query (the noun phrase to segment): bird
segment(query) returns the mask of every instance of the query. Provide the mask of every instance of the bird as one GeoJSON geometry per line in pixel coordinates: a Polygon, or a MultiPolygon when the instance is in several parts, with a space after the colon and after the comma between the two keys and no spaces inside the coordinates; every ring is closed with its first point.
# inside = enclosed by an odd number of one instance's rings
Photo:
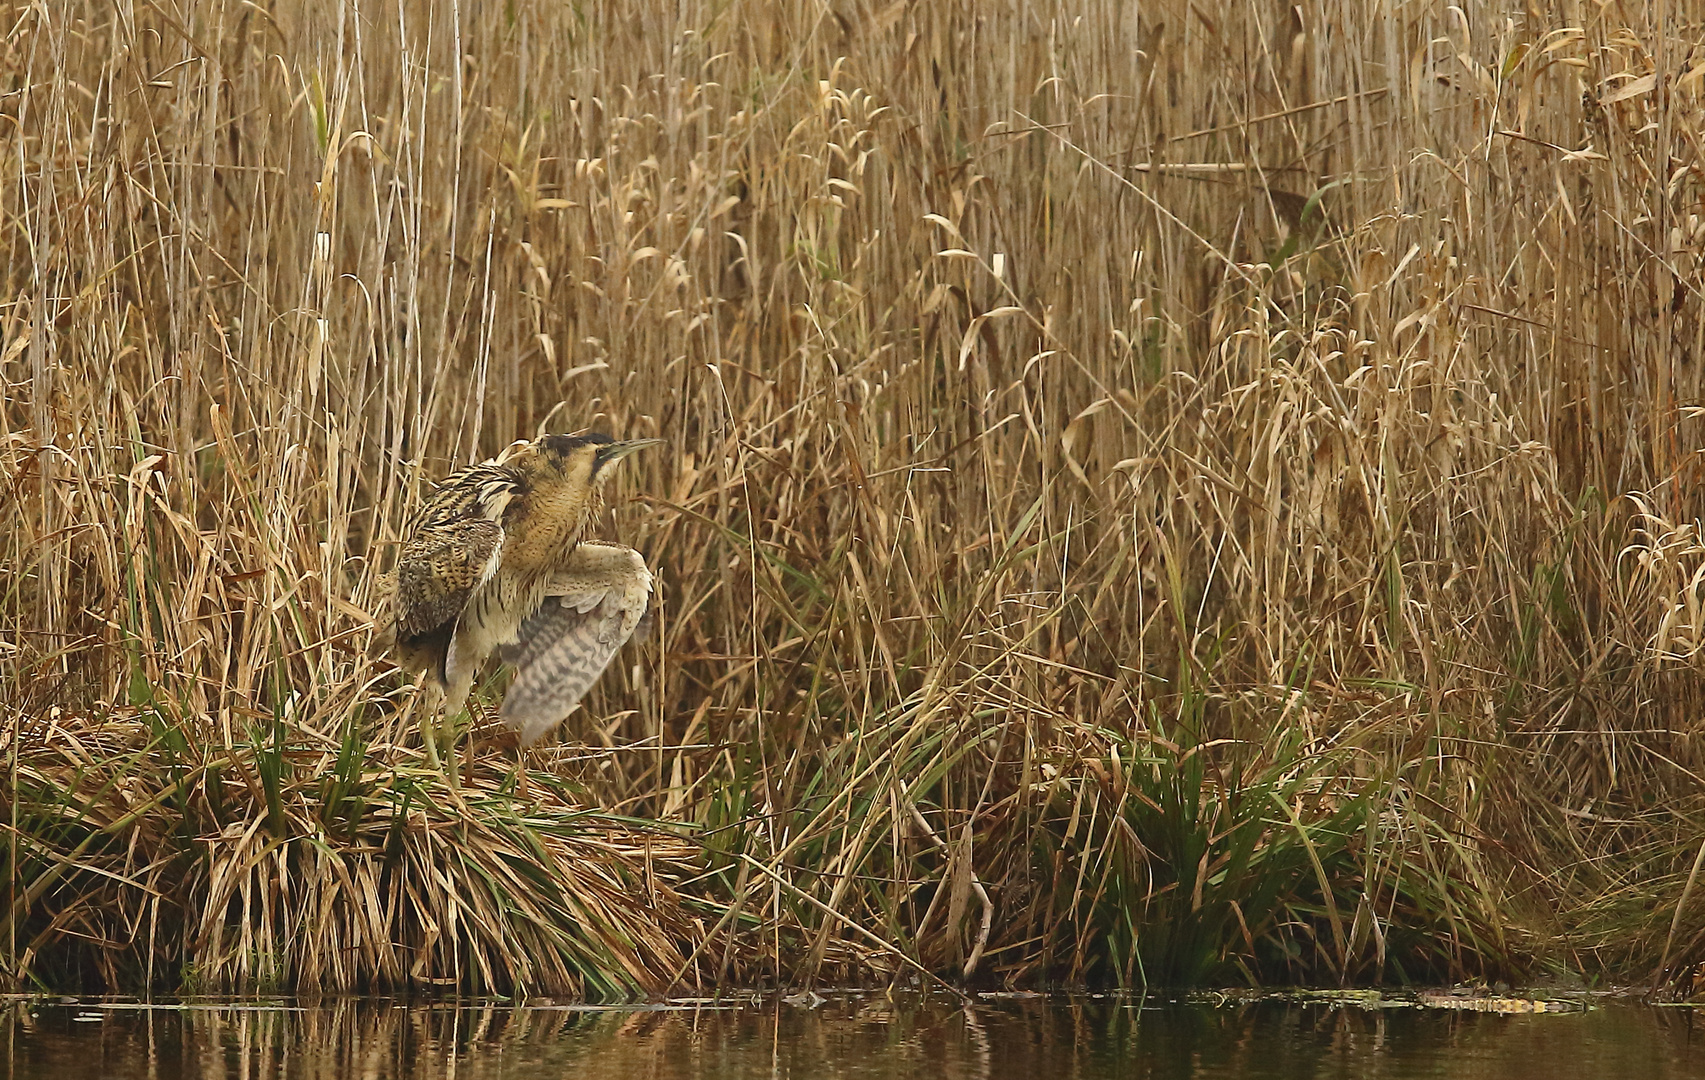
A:
{"type": "MultiPolygon", "coordinates": [[[[494,652],[517,669],[499,712],[524,748],[534,743],[568,716],[647,615],[654,579],[642,555],[631,547],[583,538],[603,509],[603,488],[619,460],[661,439],[616,440],[595,434],[545,436],[512,444],[495,458],[456,471],[441,482],[407,523],[391,588],[392,622],[383,635],[400,667],[421,674],[441,691],[446,723],[460,712],[482,665],[494,652]]],[[[429,756],[437,762],[439,736],[422,723],[429,756]]]]}

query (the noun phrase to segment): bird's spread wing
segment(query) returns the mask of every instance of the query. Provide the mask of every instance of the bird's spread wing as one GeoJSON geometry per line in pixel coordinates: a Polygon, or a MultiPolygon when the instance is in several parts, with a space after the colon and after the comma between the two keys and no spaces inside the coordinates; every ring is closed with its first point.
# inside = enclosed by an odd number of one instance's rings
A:
{"type": "Polygon", "coordinates": [[[554,576],[542,606],[523,621],[517,643],[503,648],[502,659],[517,666],[517,674],[504,700],[501,714],[508,727],[518,731],[523,745],[531,744],[570,714],[647,612],[652,578],[639,552],[625,546],[583,541],[554,576]]]}

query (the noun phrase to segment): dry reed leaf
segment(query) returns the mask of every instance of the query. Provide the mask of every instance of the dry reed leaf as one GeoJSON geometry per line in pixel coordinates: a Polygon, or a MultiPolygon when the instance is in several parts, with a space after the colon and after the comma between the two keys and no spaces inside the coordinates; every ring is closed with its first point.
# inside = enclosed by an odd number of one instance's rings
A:
{"type": "Polygon", "coordinates": [[[28,878],[12,972],[192,985],[534,985],[614,994],[670,978],[859,977],[945,967],[977,935],[977,888],[999,901],[979,970],[989,978],[1311,978],[1487,975],[1541,952],[1680,971],[1705,956],[1704,913],[1676,912],[1702,811],[1698,652],[1705,614],[1697,531],[1705,340],[1690,270],[1699,261],[1698,64],[1652,30],[1540,2],[1502,21],[1460,8],[1284,7],[1073,0],[1042,35],[1024,6],[877,4],[843,22],[787,4],[472,5],[413,0],[379,13],[215,1],[116,20],[82,2],[21,8],[6,40],[0,374],[0,668],[28,878]],[[584,746],[546,760],[553,793],[531,817],[482,784],[472,824],[417,762],[418,693],[356,646],[424,484],[517,438],[585,427],[670,442],[621,481],[603,529],[644,549],[663,577],[657,639],[587,699],[584,746]],[[928,820],[974,823],[975,869],[911,829],[896,783],[928,820]],[[692,825],[699,840],[656,850],[587,807],[692,825]],[[1318,230],[1276,208],[1285,192],[1330,192],[1318,230]],[[1683,71],[1661,116],[1655,71],[1683,71]]]}

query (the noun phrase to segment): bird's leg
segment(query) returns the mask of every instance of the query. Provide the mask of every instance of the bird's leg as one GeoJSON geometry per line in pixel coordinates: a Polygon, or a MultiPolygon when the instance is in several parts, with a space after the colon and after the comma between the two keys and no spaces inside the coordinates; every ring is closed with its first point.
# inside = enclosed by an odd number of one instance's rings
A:
{"type": "Polygon", "coordinates": [[[459,755],[456,749],[463,731],[463,720],[472,715],[468,705],[473,673],[469,667],[463,665],[460,672],[446,686],[443,714],[437,737],[439,745],[433,759],[435,765],[442,761],[451,790],[459,790],[459,755]]]}
{"type": "Polygon", "coordinates": [[[469,714],[463,709],[454,717],[446,716],[444,725],[449,735],[443,749],[443,758],[447,765],[446,772],[450,788],[459,791],[460,754],[459,749],[461,730],[460,719],[469,714]]]}
{"type": "Polygon", "coordinates": [[[472,706],[459,717],[462,722],[458,724],[450,754],[459,767],[464,762],[473,776],[478,760],[478,751],[473,732],[477,722],[472,706]]]}
{"type": "Polygon", "coordinates": [[[423,710],[419,719],[419,728],[423,743],[429,763],[434,770],[441,770],[441,764],[437,747],[437,736],[436,709],[423,710]]]}
{"type": "Polygon", "coordinates": [[[419,721],[420,732],[429,764],[434,771],[446,773],[451,789],[460,787],[455,750],[456,723],[446,707],[442,714],[435,708],[423,712],[419,721]],[[450,741],[444,745],[444,734],[447,729],[451,733],[450,741]],[[445,752],[440,753],[441,743],[445,752]]]}

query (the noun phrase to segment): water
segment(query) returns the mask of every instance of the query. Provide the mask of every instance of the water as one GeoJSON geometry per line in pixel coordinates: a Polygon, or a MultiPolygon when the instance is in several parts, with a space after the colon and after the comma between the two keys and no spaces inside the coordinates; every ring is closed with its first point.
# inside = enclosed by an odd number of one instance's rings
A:
{"type": "Polygon", "coordinates": [[[195,1078],[426,1080],[588,1076],[607,1080],[688,1078],[888,1078],[1055,1080],[1119,1078],[1275,1078],[1557,1080],[1705,1078],[1705,1033],[1691,1008],[1655,1008],[1606,999],[1576,999],[1565,1012],[1515,1015],[1422,1007],[1413,1000],[1366,997],[1163,998],[1010,995],[983,998],[968,1006],[951,997],[852,992],[816,999],[683,1002],[605,1010],[566,1005],[455,1003],[405,1005],[386,1001],[198,1003],[147,1006],[132,1002],[12,1000],[0,1012],[0,1045],[7,1076],[56,1079],[195,1078]]]}

